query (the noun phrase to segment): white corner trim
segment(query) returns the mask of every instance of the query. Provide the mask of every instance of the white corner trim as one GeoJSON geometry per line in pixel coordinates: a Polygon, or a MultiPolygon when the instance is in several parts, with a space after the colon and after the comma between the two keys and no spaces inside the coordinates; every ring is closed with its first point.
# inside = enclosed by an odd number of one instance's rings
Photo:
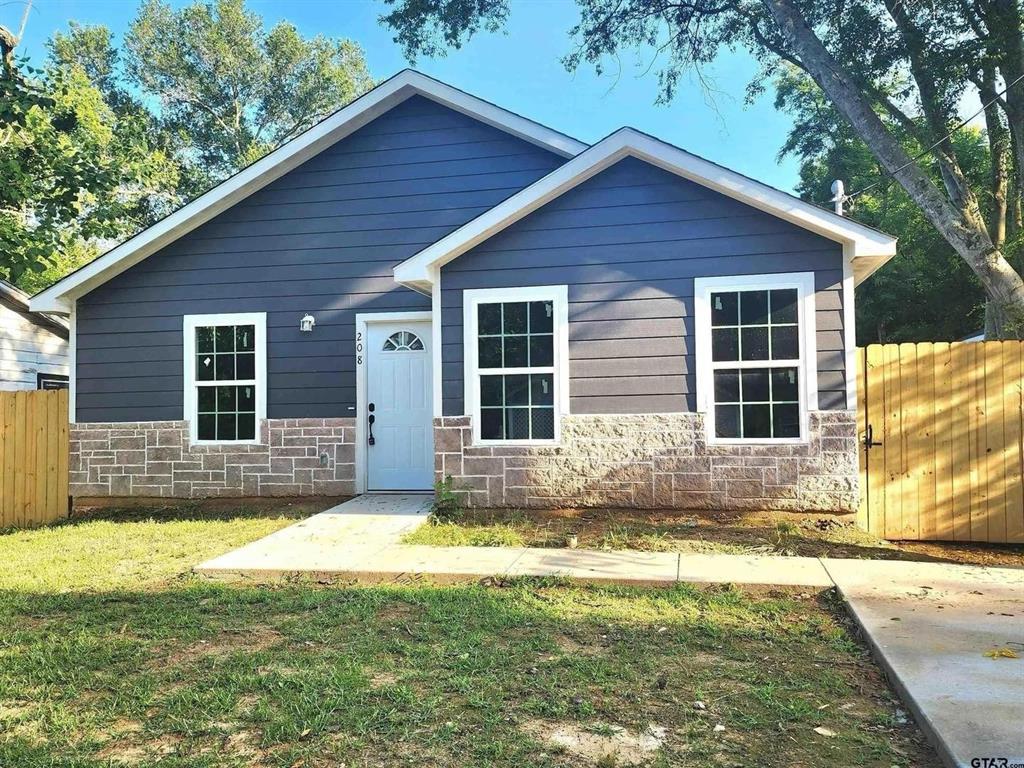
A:
{"type": "Polygon", "coordinates": [[[261,445],[262,426],[267,417],[267,357],[266,312],[261,312],[247,313],[224,313],[183,315],[183,364],[184,382],[183,419],[189,423],[190,445],[261,445]],[[255,416],[256,424],[254,439],[229,441],[200,441],[197,434],[195,360],[195,330],[199,327],[209,326],[246,325],[254,325],[256,412],[255,416]]]}
{"type": "Polygon", "coordinates": [[[437,419],[443,417],[443,360],[442,349],[443,339],[441,277],[439,268],[431,268],[432,282],[431,298],[432,340],[433,394],[433,417],[437,419]]]}
{"type": "Polygon", "coordinates": [[[855,312],[855,280],[854,267],[851,258],[844,258],[844,265],[842,288],[843,319],[844,361],[844,375],[846,387],[846,409],[856,411],[858,398],[857,387],[857,359],[855,312]]]}
{"type": "Polygon", "coordinates": [[[630,128],[623,128],[594,145],[536,182],[395,267],[394,272],[397,281],[405,285],[424,285],[429,283],[429,266],[442,266],[550,201],[628,156],[640,159],[835,241],[852,246],[852,258],[877,260],[881,264],[895,254],[896,238],[809,203],[630,128]]]}
{"type": "Polygon", "coordinates": [[[76,424],[77,402],[77,302],[73,301],[70,306],[69,321],[68,361],[69,385],[69,424],[76,424]]]}
{"type": "MultiPolygon", "coordinates": [[[[367,340],[367,326],[374,323],[395,322],[431,322],[431,343],[436,343],[438,322],[434,318],[434,311],[409,311],[356,313],[355,319],[356,406],[355,421],[355,490],[357,494],[367,492],[367,452],[366,448],[367,434],[366,425],[367,403],[367,368],[366,364],[367,340]]],[[[438,387],[439,373],[435,367],[432,378],[432,387],[438,387]]],[[[432,364],[436,364],[439,354],[431,347],[432,364]]],[[[436,402],[436,392],[431,394],[436,402]]]]}
{"type": "MultiPolygon", "coordinates": [[[[815,276],[813,272],[799,272],[755,275],[721,276],[694,279],[695,350],[697,411],[705,414],[706,438],[709,444],[746,444],[763,443],[770,444],[805,443],[809,435],[809,412],[818,410],[818,383],[815,316],[816,310],[815,276]],[[798,322],[800,330],[800,374],[803,384],[800,388],[800,412],[801,438],[744,439],[719,439],[714,435],[713,395],[714,387],[711,351],[711,318],[710,297],[712,292],[776,289],[796,288],[798,292],[798,322]]],[[[720,367],[744,367],[743,363],[721,363],[720,367]]]]}
{"type": "MultiPolygon", "coordinates": [[[[560,442],[561,417],[570,414],[568,315],[568,285],[549,285],[543,286],[473,289],[463,290],[464,412],[471,416],[474,445],[554,445],[560,442]],[[477,308],[481,303],[524,302],[530,301],[552,301],[554,345],[553,373],[555,416],[554,438],[550,440],[483,440],[480,436],[480,421],[478,414],[480,397],[477,334],[477,308]]],[[[494,369],[493,373],[498,374],[520,369],[494,369]]]]}
{"type": "Polygon", "coordinates": [[[71,300],[88,292],[247,197],[408,98],[420,95],[565,157],[571,157],[586,149],[586,144],[415,71],[403,70],[277,149],[145,230],[59,281],[30,300],[31,311],[65,313],[70,310],[71,300]]]}

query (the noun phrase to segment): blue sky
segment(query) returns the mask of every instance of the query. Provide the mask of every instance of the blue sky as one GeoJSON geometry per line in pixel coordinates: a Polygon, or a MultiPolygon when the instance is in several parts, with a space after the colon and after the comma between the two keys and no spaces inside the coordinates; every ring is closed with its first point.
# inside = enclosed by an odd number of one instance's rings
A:
{"type": "MultiPolygon", "coordinates": [[[[717,90],[712,108],[695,80],[683,83],[673,104],[656,106],[657,82],[654,73],[643,74],[649,62],[650,52],[623,55],[621,73],[597,77],[589,67],[572,76],[559,62],[572,45],[567,33],[577,17],[574,4],[568,0],[514,0],[508,35],[481,34],[462,50],[450,52],[447,58],[418,60],[417,68],[437,78],[587,142],[593,142],[623,125],[630,125],[779,188],[791,191],[798,179],[796,163],[789,157],[780,165],[775,158],[791,122],[788,117],[773,108],[770,94],[749,107],[743,104],[744,88],[757,66],[745,52],[726,53],[708,70],[717,90]]],[[[390,32],[376,21],[387,6],[372,0],[249,0],[249,6],[261,14],[269,25],[283,18],[293,22],[303,34],[353,38],[363,46],[373,75],[380,80],[408,65],[390,32]]],[[[107,25],[119,37],[136,13],[136,0],[34,0],[21,50],[40,62],[46,38],[72,21],[107,25]]],[[[0,24],[16,30],[25,0],[0,0],[0,24]]],[[[821,190],[821,199],[828,198],[828,190],[821,190]]]]}

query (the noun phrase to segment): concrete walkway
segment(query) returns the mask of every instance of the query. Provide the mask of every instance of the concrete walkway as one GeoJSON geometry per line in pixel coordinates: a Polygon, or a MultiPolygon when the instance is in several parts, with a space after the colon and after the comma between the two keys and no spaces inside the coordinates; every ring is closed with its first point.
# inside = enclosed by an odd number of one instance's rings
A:
{"type": "Polygon", "coordinates": [[[1024,658],[1024,569],[1000,569],[930,563],[767,556],[710,555],[530,548],[413,546],[400,544],[401,536],[426,521],[432,497],[420,495],[361,496],[201,565],[195,571],[213,577],[264,579],[297,576],[330,581],[458,583],[503,576],[562,576],[593,583],[665,585],[683,582],[838,588],[877,659],[948,766],[970,766],[973,758],[1006,758],[1006,763],[995,762],[978,765],[1024,764],[1024,659],[990,658],[984,652],[1008,646],[1024,658]]]}
{"type": "Polygon", "coordinates": [[[1006,758],[1006,762],[979,762],[974,765],[1024,765],[1024,570],[894,561],[823,560],[824,566],[840,591],[878,661],[948,766],[972,766],[972,759],[1006,758]],[[1008,647],[1022,658],[990,658],[985,652],[1008,647]]]}
{"type": "Polygon", "coordinates": [[[366,583],[429,581],[436,583],[471,582],[490,577],[523,576],[559,576],[595,583],[619,583],[660,586],[683,582],[832,587],[832,582],[818,558],[716,555],[532,548],[482,547],[440,547],[400,544],[401,537],[426,521],[433,497],[425,495],[363,495],[226,554],[200,564],[194,571],[212,577],[261,579],[295,577],[340,581],[355,580],[366,583]]]}

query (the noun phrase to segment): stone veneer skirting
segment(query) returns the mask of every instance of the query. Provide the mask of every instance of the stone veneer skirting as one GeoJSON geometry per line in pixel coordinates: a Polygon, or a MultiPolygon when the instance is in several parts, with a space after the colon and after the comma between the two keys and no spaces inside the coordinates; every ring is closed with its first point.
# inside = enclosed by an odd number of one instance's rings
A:
{"type": "Polygon", "coordinates": [[[190,445],[187,421],[170,421],[131,423],[80,423],[71,425],[70,444],[71,496],[133,496],[165,497],[347,495],[355,493],[355,420],[351,418],[322,419],[271,419],[260,422],[260,445],[190,445]]]}
{"type": "Polygon", "coordinates": [[[562,417],[560,446],[472,446],[470,417],[447,417],[435,420],[435,476],[439,481],[448,475],[468,506],[539,508],[610,506],[614,507],[697,509],[725,509],[854,512],[857,506],[858,468],[856,413],[852,411],[811,412],[808,442],[794,445],[707,445],[702,414],[686,413],[647,415],[572,415],[562,417]]]}

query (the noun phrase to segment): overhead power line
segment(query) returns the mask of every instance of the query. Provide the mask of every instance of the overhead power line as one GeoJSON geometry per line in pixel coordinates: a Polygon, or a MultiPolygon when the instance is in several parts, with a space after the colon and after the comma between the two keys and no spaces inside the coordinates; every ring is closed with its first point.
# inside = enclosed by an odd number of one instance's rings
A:
{"type": "Polygon", "coordinates": [[[929,154],[938,146],[950,138],[958,131],[967,125],[976,117],[981,114],[1004,95],[1013,87],[1024,80],[1024,73],[993,96],[989,101],[985,103],[975,112],[963,120],[946,134],[898,168],[893,171],[881,174],[878,180],[867,186],[843,197],[843,202],[848,202],[880,185],[889,177],[893,176],[929,154]]]}

